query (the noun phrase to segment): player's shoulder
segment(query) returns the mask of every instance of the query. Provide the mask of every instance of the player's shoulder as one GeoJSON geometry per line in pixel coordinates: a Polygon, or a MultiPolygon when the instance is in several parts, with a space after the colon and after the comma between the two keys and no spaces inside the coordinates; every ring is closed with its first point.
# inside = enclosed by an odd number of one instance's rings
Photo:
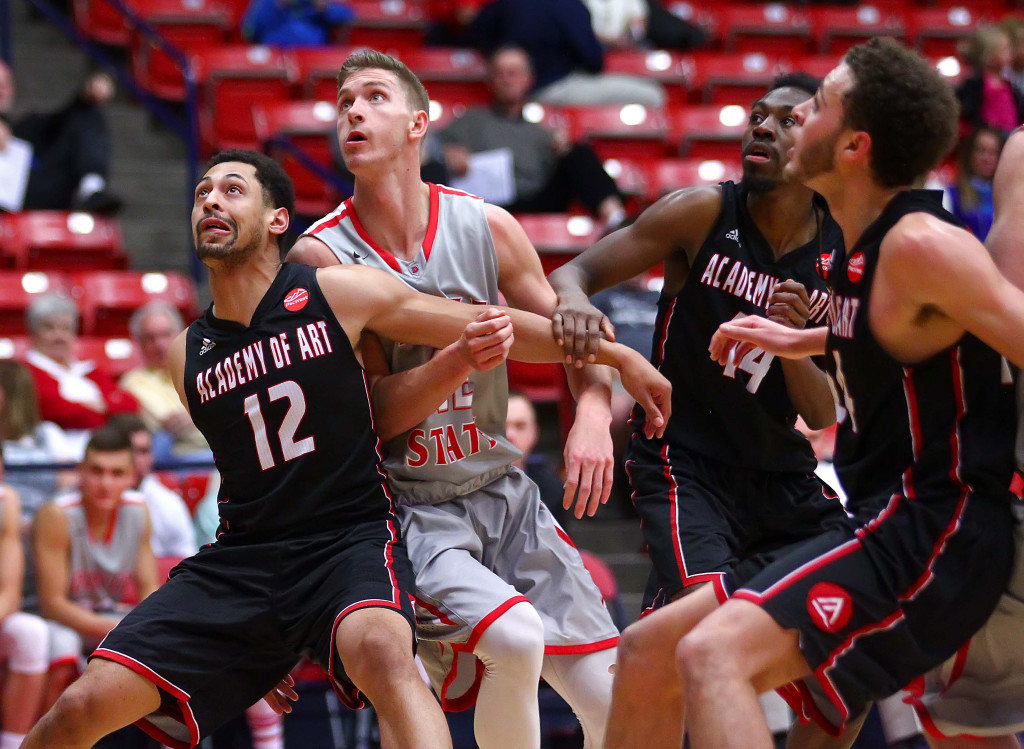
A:
{"type": "Polygon", "coordinates": [[[678,189],[664,196],[643,212],[642,217],[661,221],[712,222],[716,219],[722,208],[724,191],[722,185],[703,185],[678,189]]]}

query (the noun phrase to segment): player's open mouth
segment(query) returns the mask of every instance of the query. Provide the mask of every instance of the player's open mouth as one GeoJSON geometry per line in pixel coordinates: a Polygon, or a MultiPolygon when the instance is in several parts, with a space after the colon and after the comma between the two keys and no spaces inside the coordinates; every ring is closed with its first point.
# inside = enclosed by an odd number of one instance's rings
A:
{"type": "Polygon", "coordinates": [[[745,151],[743,155],[745,159],[760,163],[764,163],[776,158],[776,154],[774,150],[767,146],[762,144],[752,143],[745,151]]]}
{"type": "Polygon", "coordinates": [[[355,143],[366,142],[366,137],[362,133],[357,131],[353,131],[348,137],[346,141],[346,145],[355,143]]]}
{"type": "Polygon", "coordinates": [[[209,217],[202,220],[199,224],[199,233],[210,231],[220,234],[229,234],[232,230],[231,226],[225,221],[221,219],[213,217],[209,217]]]}

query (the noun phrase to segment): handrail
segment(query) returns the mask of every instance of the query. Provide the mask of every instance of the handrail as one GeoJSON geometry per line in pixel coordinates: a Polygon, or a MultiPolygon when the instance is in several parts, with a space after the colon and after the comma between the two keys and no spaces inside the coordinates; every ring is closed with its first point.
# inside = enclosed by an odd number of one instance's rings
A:
{"type": "MultiPolygon", "coordinates": [[[[121,0],[103,0],[125,18],[126,22],[138,29],[144,36],[167,54],[182,72],[186,90],[184,117],[177,115],[166,104],[138,85],[130,74],[103,48],[80,32],[71,21],[48,0],[27,0],[35,7],[68,38],[117,80],[120,85],[134,96],[156,119],[184,141],[187,153],[186,175],[187,205],[191,205],[200,156],[198,114],[198,88],[195,72],[186,55],[136,14],[121,0]]],[[[203,267],[189,244],[190,273],[197,283],[202,283],[203,267]]],[[[0,0],[0,4],[6,8],[6,0],[0,0]]]]}
{"type": "Polygon", "coordinates": [[[266,141],[264,146],[276,146],[285,151],[326,183],[344,195],[351,195],[354,188],[353,183],[325,167],[314,159],[309,153],[285,134],[278,134],[266,141]]]}

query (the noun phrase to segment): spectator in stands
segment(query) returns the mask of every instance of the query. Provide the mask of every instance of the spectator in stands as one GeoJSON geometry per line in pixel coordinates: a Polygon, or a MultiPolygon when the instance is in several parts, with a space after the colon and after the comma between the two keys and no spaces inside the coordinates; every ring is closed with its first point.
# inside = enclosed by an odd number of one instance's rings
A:
{"type": "Polygon", "coordinates": [[[72,209],[107,214],[115,213],[121,208],[122,200],[107,190],[107,182],[112,154],[110,133],[101,107],[114,96],[115,88],[111,76],[101,72],[90,73],[72,99],[58,110],[47,113],[25,115],[15,120],[10,117],[14,106],[15,88],[12,70],[0,60],[0,150],[6,149],[8,139],[12,136],[28,141],[33,146],[33,160],[23,205],[26,210],[45,209],[68,210],[72,209]]]}
{"type": "MultiPolygon", "coordinates": [[[[36,616],[20,611],[25,562],[22,544],[22,523],[18,494],[10,486],[0,483],[0,665],[6,668],[0,717],[0,749],[18,749],[27,733],[41,714],[49,663],[49,634],[45,621],[36,616]]],[[[0,461],[0,482],[3,477],[2,461],[0,461]]]]}
{"type": "Polygon", "coordinates": [[[67,432],[77,431],[81,447],[87,438],[85,431],[101,426],[111,414],[121,412],[137,412],[138,404],[134,397],[118,388],[112,377],[98,368],[94,362],[76,360],[73,354],[79,319],[78,310],[73,301],[59,294],[43,294],[33,300],[27,311],[26,321],[31,339],[31,347],[26,356],[26,362],[35,382],[41,418],[56,424],[67,432]]]}
{"type": "Polygon", "coordinates": [[[964,223],[981,241],[985,241],[993,221],[993,179],[1005,138],[1001,130],[989,127],[978,127],[959,146],[957,181],[946,189],[951,212],[964,223]]]}
{"type": "Polygon", "coordinates": [[[136,310],[129,322],[130,335],[137,345],[143,361],[142,365],[125,373],[119,381],[120,387],[134,397],[140,405],[140,414],[153,436],[156,461],[163,463],[172,462],[177,458],[212,458],[208,445],[182,405],[170,377],[167,367],[168,355],[172,341],[185,327],[178,309],[166,302],[156,299],[136,310]]]}
{"type": "Polygon", "coordinates": [[[603,51],[591,25],[589,12],[581,0],[496,0],[482,8],[474,20],[471,32],[475,45],[489,55],[504,46],[519,46],[529,54],[535,74],[535,88],[532,99],[555,106],[576,106],[636,103],[660,108],[665,100],[664,91],[658,83],[640,77],[603,73],[603,51]]]}
{"type": "Polygon", "coordinates": [[[698,27],[676,16],[663,7],[658,0],[584,0],[590,13],[594,32],[604,46],[610,48],[631,48],[646,45],[661,49],[692,49],[701,45],[706,41],[706,34],[698,27]]]}
{"type": "Polygon", "coordinates": [[[490,0],[426,0],[425,7],[430,23],[427,33],[426,40],[427,45],[454,47],[472,46],[472,40],[469,34],[470,27],[481,7],[487,4],[490,0]]]}
{"type": "Polygon", "coordinates": [[[957,89],[957,95],[961,105],[961,124],[964,131],[983,126],[991,127],[1008,134],[1024,120],[1024,94],[1013,86],[1003,75],[1012,60],[1010,36],[1000,27],[985,26],[977,28],[963,45],[962,56],[972,69],[972,75],[963,81],[957,89]]]}
{"type": "Polygon", "coordinates": [[[509,391],[506,421],[506,438],[522,453],[522,457],[513,464],[519,468],[538,486],[542,500],[560,524],[564,526],[572,514],[563,507],[562,503],[564,492],[563,483],[547,456],[533,452],[539,437],[539,430],[535,408],[530,400],[521,392],[509,391]]]}
{"type": "MultiPolygon", "coordinates": [[[[77,461],[79,453],[75,446],[54,423],[41,421],[33,378],[26,367],[17,361],[6,359],[0,361],[0,439],[7,464],[20,467],[30,465],[77,461]]],[[[57,476],[54,470],[43,467],[37,470],[20,470],[8,477],[8,481],[19,492],[23,509],[30,516],[57,490],[57,476]]]]}
{"type": "Polygon", "coordinates": [[[1020,92],[1024,92],[1024,19],[1016,16],[1008,16],[1000,24],[1000,28],[1011,38],[1011,56],[1010,63],[1004,72],[1004,77],[1020,92]]]}
{"type": "Polygon", "coordinates": [[[301,47],[324,46],[332,42],[337,30],[350,22],[356,16],[352,9],[335,0],[251,0],[242,21],[242,36],[250,42],[278,47],[301,47]]]}
{"type": "Polygon", "coordinates": [[[463,176],[469,171],[469,154],[503,148],[511,149],[516,193],[515,200],[502,206],[514,213],[560,212],[567,210],[574,199],[578,199],[609,228],[616,228],[626,216],[615,182],[604,170],[594,151],[586,144],[571,144],[565,136],[525,120],[522,113],[533,81],[530,59],[523,49],[505,46],[494,53],[490,61],[489,84],[493,97],[490,107],[473,107],[440,134],[448,170],[454,177],[463,176]]]}
{"type": "Polygon", "coordinates": [[[150,522],[145,500],[131,488],[134,479],[131,446],[127,436],[116,427],[104,427],[96,430],[90,439],[79,467],[80,490],[60,496],[39,509],[33,525],[33,548],[36,560],[39,606],[42,614],[53,622],[50,635],[73,636],[90,652],[135,603],[157,588],[156,566],[150,543],[150,522]]]}
{"type": "Polygon", "coordinates": [[[151,545],[154,555],[162,560],[180,560],[195,553],[198,549],[191,515],[181,496],[164,485],[153,472],[154,461],[153,436],[140,416],[133,414],[117,414],[108,421],[108,426],[119,429],[128,436],[133,460],[133,488],[143,496],[146,502],[151,522],[151,545]]]}

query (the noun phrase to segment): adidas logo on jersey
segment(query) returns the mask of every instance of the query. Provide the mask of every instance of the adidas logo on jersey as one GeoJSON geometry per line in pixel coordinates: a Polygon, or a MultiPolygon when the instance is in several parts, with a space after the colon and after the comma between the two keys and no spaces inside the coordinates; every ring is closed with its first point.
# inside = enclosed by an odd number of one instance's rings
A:
{"type": "Polygon", "coordinates": [[[214,341],[204,337],[202,345],[200,349],[199,354],[201,356],[208,352],[216,345],[214,341]]]}
{"type": "Polygon", "coordinates": [[[726,233],[725,237],[736,242],[738,244],[740,244],[738,229],[733,229],[726,233]]]}
{"type": "Polygon", "coordinates": [[[841,587],[832,583],[821,582],[814,585],[808,593],[807,600],[808,612],[816,626],[829,633],[834,633],[844,628],[848,623],[852,613],[852,601],[848,593],[841,587]]]}

